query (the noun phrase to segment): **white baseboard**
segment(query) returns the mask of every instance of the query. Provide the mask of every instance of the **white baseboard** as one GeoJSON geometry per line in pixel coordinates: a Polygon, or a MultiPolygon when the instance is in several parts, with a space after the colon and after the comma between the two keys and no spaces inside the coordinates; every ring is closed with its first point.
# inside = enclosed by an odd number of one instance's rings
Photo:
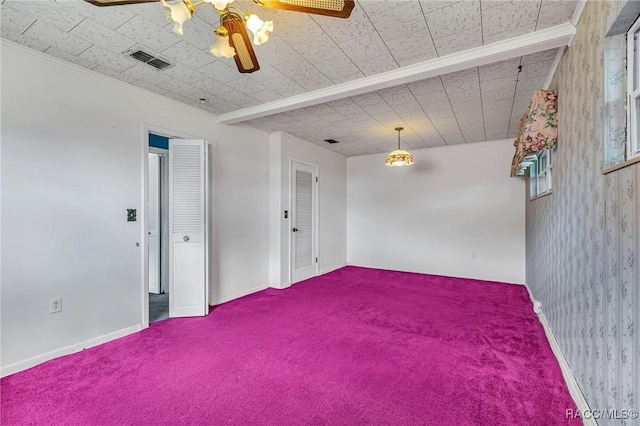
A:
{"type": "MultiPolygon", "coordinates": [[[[530,288],[525,284],[527,290],[531,301],[533,305],[533,309],[542,324],[545,334],[553,352],[559,364],[565,381],[578,410],[583,413],[590,411],[588,403],[559,345],[542,309],[540,302],[534,298],[530,288]]],[[[585,426],[598,426],[594,418],[585,418],[581,420],[585,426]]]]}
{"type": "Polygon", "coordinates": [[[141,324],[122,329],[75,344],[52,351],[21,361],[5,366],[0,367],[0,377],[4,377],[30,368],[42,363],[56,358],[74,353],[132,334],[141,331],[143,328],[141,324]]]}
{"type": "Polygon", "coordinates": [[[228,302],[232,300],[246,296],[253,293],[267,289],[270,285],[263,285],[261,286],[255,287],[251,289],[238,292],[225,296],[221,296],[214,300],[214,306],[217,305],[228,302]]]}

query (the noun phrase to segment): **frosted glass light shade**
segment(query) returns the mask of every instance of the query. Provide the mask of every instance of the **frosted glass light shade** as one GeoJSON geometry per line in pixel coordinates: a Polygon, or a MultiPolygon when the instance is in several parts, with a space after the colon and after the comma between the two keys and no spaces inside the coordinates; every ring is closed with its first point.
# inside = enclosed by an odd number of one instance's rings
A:
{"type": "Polygon", "coordinates": [[[414,160],[411,154],[405,150],[401,149],[396,149],[390,153],[387,157],[385,161],[385,165],[390,166],[407,166],[413,164],[414,160]]]}
{"type": "Polygon", "coordinates": [[[174,4],[170,4],[165,0],[161,0],[162,6],[165,7],[165,13],[168,21],[173,24],[173,31],[178,34],[183,35],[183,24],[193,16],[193,6],[189,0],[185,0],[174,4]]]}
{"type": "Polygon", "coordinates": [[[244,19],[246,26],[254,35],[253,44],[260,45],[264,43],[268,40],[269,36],[273,30],[273,21],[263,21],[256,15],[250,12],[245,14],[244,19]]]}
{"type": "Polygon", "coordinates": [[[223,27],[219,27],[215,32],[215,40],[214,44],[210,48],[210,52],[215,56],[219,57],[232,58],[236,53],[235,49],[229,44],[229,40],[228,31],[223,27]]]}
{"type": "Polygon", "coordinates": [[[223,10],[227,9],[228,5],[234,1],[235,0],[204,0],[205,2],[213,5],[216,9],[220,11],[225,11],[223,10]]]}

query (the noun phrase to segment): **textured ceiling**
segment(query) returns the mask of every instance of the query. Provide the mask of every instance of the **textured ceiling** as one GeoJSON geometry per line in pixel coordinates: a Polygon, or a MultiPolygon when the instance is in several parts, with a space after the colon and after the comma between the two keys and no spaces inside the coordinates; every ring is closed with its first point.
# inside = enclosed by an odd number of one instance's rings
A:
{"type": "MultiPolygon", "coordinates": [[[[357,0],[353,15],[347,20],[283,11],[261,9],[247,1],[236,0],[233,6],[257,12],[262,18],[274,20],[275,32],[266,44],[254,47],[262,70],[252,74],[239,74],[232,59],[215,58],[208,51],[218,19],[212,9],[204,5],[184,27],[184,36],[174,35],[159,3],[99,8],[78,0],[57,1],[3,0],[1,7],[1,33],[2,37],[131,84],[217,114],[254,106],[361,78],[560,24],[570,20],[577,2],[560,0],[471,1],[357,0]],[[138,45],[177,65],[163,71],[158,71],[121,54],[138,45]],[[198,102],[203,96],[208,102],[198,102]]],[[[521,58],[303,109],[254,120],[247,123],[266,130],[283,130],[315,143],[329,137],[341,140],[340,144],[324,146],[349,156],[384,151],[394,146],[393,128],[399,125],[407,127],[402,137],[408,147],[418,148],[502,138],[517,130],[517,119],[522,113],[533,89],[543,84],[555,52],[542,52],[521,58]],[[523,72],[518,76],[517,65],[523,65],[523,72]]]]}

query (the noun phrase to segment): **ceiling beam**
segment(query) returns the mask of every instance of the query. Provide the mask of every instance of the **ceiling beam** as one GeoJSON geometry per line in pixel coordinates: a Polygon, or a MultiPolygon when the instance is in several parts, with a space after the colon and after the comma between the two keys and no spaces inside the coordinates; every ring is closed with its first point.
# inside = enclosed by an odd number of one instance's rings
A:
{"type": "Polygon", "coordinates": [[[516,37],[429,60],[390,71],[317,90],[260,105],[223,114],[218,117],[218,123],[233,124],[323,103],[429,78],[518,57],[546,50],[567,46],[576,31],[576,27],[569,22],[557,26],[516,37]]]}

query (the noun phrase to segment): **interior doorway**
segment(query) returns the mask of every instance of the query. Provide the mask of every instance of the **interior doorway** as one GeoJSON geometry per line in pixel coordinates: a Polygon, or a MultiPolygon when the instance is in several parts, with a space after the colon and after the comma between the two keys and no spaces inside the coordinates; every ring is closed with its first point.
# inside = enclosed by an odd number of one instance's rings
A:
{"type": "Polygon", "coordinates": [[[317,251],[317,198],[318,166],[295,161],[291,161],[291,221],[292,225],[291,234],[291,260],[290,258],[292,283],[301,281],[317,275],[318,256],[317,251]]]}
{"type": "Polygon", "coordinates": [[[148,304],[149,324],[169,318],[168,251],[168,158],[169,138],[149,132],[148,173],[148,194],[147,203],[148,219],[147,223],[148,233],[148,273],[149,281],[148,304]]]}

